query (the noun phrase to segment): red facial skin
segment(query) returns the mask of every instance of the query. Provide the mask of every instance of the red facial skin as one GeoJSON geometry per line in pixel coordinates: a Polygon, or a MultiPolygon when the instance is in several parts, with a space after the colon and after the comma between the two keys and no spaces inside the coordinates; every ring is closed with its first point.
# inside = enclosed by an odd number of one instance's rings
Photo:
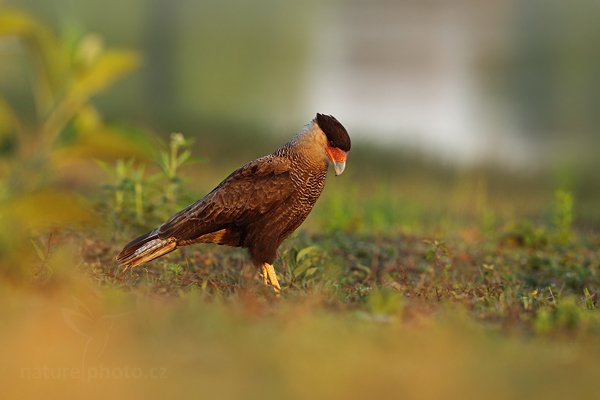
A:
{"type": "Polygon", "coordinates": [[[326,151],[328,155],[333,162],[337,162],[346,163],[347,153],[340,149],[336,147],[327,146],[326,151]]]}

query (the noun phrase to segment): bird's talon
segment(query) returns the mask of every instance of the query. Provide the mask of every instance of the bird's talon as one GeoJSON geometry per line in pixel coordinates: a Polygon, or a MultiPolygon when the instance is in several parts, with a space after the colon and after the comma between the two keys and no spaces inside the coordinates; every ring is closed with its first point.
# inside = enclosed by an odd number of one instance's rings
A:
{"type": "Polygon", "coordinates": [[[265,263],[261,266],[261,275],[263,279],[264,284],[272,287],[274,291],[278,294],[281,292],[281,287],[278,281],[274,268],[271,264],[265,263]]]}

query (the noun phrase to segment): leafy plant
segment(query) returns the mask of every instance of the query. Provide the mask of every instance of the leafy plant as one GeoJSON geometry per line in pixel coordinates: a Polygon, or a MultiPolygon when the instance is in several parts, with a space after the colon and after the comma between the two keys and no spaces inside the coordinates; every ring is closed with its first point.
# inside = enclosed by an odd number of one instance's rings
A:
{"type": "Polygon", "coordinates": [[[69,182],[62,179],[69,167],[93,158],[113,157],[118,154],[139,155],[143,153],[143,148],[117,128],[104,125],[91,99],[139,65],[140,57],[134,51],[105,49],[100,37],[96,35],[84,35],[75,41],[58,37],[51,28],[24,12],[13,9],[0,9],[0,40],[16,40],[27,53],[30,65],[25,69],[31,71],[31,90],[35,105],[32,111],[18,110],[0,96],[0,168],[2,172],[0,182],[0,246],[2,256],[11,262],[0,264],[3,273],[13,276],[22,271],[21,264],[29,262],[19,255],[29,253],[31,231],[91,221],[90,203],[69,189],[69,182]],[[19,267],[5,268],[8,264],[19,267]]]}
{"type": "Polygon", "coordinates": [[[305,286],[314,280],[319,270],[319,266],[322,262],[324,256],[323,251],[318,245],[311,245],[298,250],[294,248],[290,249],[287,253],[287,269],[286,273],[289,286],[296,286],[303,287],[305,286]]]}
{"type": "Polygon", "coordinates": [[[188,165],[194,162],[199,162],[201,159],[191,159],[191,147],[192,141],[185,138],[183,134],[179,133],[171,133],[167,150],[161,151],[159,159],[157,163],[163,175],[167,179],[166,188],[164,192],[165,201],[171,213],[175,211],[177,207],[177,201],[181,185],[180,171],[181,167],[188,165]]]}
{"type": "Polygon", "coordinates": [[[103,186],[106,191],[109,195],[109,198],[104,200],[103,211],[108,213],[113,216],[116,225],[120,227],[123,222],[134,220],[139,226],[146,226],[145,218],[149,216],[147,208],[146,198],[151,194],[149,190],[151,184],[156,180],[157,176],[145,177],[145,165],[136,166],[133,159],[126,160],[120,159],[112,165],[97,159],[97,162],[110,177],[111,181],[103,186]]]}

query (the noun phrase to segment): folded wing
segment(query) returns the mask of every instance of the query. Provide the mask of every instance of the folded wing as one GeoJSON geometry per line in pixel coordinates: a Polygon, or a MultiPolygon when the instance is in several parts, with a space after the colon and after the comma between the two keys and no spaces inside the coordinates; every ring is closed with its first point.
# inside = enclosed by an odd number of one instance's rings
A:
{"type": "Polygon", "coordinates": [[[256,222],[273,209],[287,200],[293,193],[293,186],[290,179],[290,164],[288,159],[274,156],[266,156],[249,163],[235,171],[211,192],[201,199],[176,214],[161,226],[129,243],[117,257],[117,260],[123,264],[133,266],[142,264],[182,246],[198,242],[223,244],[233,246],[240,246],[248,226],[256,222]]]}

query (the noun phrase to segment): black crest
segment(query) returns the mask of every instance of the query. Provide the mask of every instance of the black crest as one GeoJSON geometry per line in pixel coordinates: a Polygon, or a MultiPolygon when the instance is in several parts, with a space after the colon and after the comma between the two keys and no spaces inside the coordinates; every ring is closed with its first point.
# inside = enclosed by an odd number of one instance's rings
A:
{"type": "Polygon", "coordinates": [[[321,130],[324,132],[331,146],[336,147],[347,152],[351,149],[351,140],[345,128],[337,119],[330,115],[326,115],[317,113],[316,117],[316,121],[321,130]]]}

